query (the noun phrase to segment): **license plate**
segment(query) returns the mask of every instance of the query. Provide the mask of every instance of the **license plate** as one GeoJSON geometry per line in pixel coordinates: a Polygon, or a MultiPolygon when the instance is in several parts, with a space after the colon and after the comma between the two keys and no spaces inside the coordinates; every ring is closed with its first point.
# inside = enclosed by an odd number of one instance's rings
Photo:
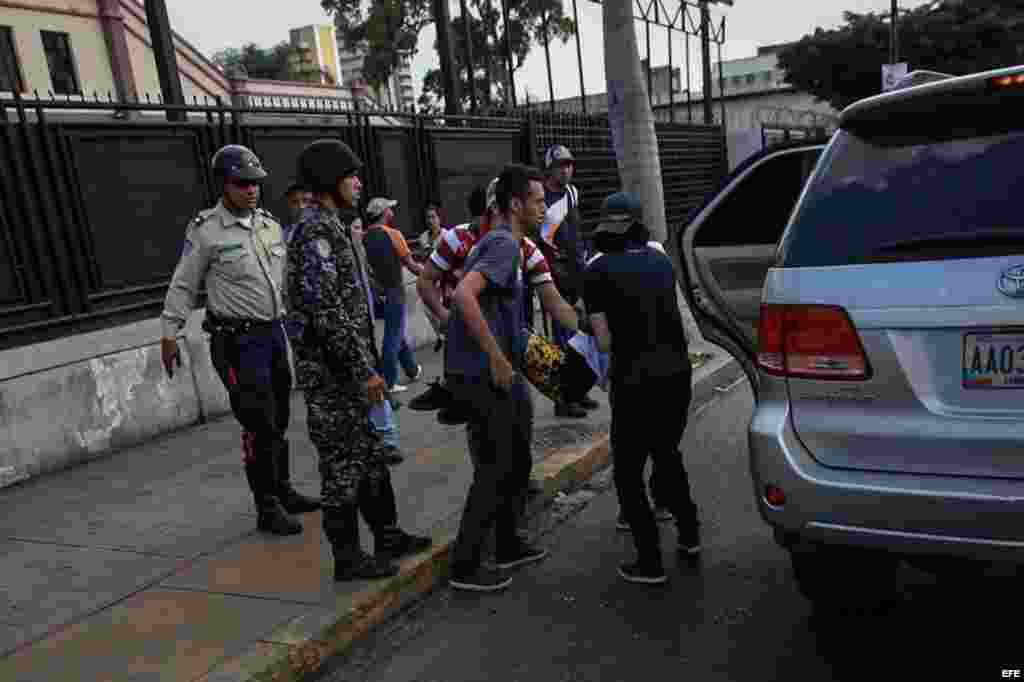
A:
{"type": "Polygon", "coordinates": [[[1024,389],[1024,334],[993,333],[991,334],[966,334],[964,340],[964,349],[962,363],[963,387],[970,389],[1024,389]]]}

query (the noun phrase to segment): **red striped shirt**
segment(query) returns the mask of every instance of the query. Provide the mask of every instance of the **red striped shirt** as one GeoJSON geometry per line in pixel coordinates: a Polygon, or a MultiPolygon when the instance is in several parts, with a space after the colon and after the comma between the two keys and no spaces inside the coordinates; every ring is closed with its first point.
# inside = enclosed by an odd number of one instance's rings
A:
{"type": "MultiPolygon", "coordinates": [[[[431,262],[452,281],[457,281],[454,273],[462,270],[470,252],[482,235],[475,234],[470,224],[466,223],[445,231],[430,258],[431,262]]],[[[549,266],[541,251],[532,240],[524,237],[521,243],[523,270],[530,284],[536,286],[553,280],[549,266]]],[[[485,226],[480,233],[487,231],[485,226]]]]}

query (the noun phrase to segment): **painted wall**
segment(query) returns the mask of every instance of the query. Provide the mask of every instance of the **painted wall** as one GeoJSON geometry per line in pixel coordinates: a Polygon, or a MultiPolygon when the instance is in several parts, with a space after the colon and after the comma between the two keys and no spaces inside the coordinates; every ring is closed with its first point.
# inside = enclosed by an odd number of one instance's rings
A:
{"type": "MultiPolygon", "coordinates": [[[[128,44],[137,91],[142,99],[147,94],[155,98],[161,91],[158,72],[143,8],[132,0],[123,0],[122,5],[128,44]]],[[[183,92],[187,99],[219,96],[230,102],[229,85],[224,75],[201,54],[176,35],[174,39],[177,55],[177,61],[183,92]]]]}
{"type": "Polygon", "coordinates": [[[95,91],[104,95],[115,90],[108,52],[95,1],[80,0],[63,2],[36,0],[30,6],[42,8],[52,5],[81,15],[62,14],[10,7],[0,2],[0,26],[9,26],[12,30],[17,57],[28,95],[37,89],[44,98],[53,88],[40,31],[68,33],[75,60],[80,86],[84,92],[90,95],[95,91]]]}

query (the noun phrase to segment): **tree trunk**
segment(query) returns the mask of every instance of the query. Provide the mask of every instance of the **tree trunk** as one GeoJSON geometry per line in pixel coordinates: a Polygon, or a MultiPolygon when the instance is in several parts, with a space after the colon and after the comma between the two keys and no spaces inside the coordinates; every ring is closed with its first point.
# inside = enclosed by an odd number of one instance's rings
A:
{"type": "MultiPolygon", "coordinates": [[[[602,4],[606,79],[609,102],[609,119],[616,148],[616,154],[622,188],[638,197],[643,204],[645,220],[653,239],[664,244],[671,255],[677,269],[681,265],[675,245],[675,235],[667,229],[659,151],[654,121],[637,47],[632,0],[605,0],[602,4]]],[[[692,343],[703,339],[684,298],[680,296],[680,307],[687,335],[692,343]]]]}

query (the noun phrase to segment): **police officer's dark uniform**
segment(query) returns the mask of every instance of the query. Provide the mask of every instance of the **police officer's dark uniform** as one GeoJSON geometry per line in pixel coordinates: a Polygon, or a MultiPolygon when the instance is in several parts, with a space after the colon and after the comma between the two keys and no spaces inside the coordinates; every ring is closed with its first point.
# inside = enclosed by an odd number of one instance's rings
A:
{"type": "Polygon", "coordinates": [[[369,420],[371,404],[367,385],[379,363],[365,288],[360,281],[361,260],[352,242],[351,226],[359,217],[353,205],[347,205],[339,190],[340,182],[357,174],[362,164],[348,146],[334,139],[314,142],[302,151],[298,164],[300,180],[318,196],[330,196],[336,208],[315,201],[303,214],[288,248],[287,291],[296,371],[306,397],[310,438],[318,450],[322,482],[323,524],[335,558],[335,580],[383,577],[398,573],[392,559],[430,547],[430,538],[412,536],[398,527],[395,501],[387,463],[389,452],[369,420]],[[376,556],[368,556],[360,548],[358,514],[360,510],[374,535],[376,556]]]}
{"type": "MultiPolygon", "coordinates": [[[[226,194],[215,207],[201,212],[188,226],[183,251],[167,294],[163,315],[163,342],[165,364],[171,372],[170,358],[177,350],[174,340],[194,308],[199,285],[205,284],[208,301],[203,329],[210,333],[210,348],[214,367],[228,390],[232,411],[250,437],[245,453],[245,471],[258,511],[258,529],[280,535],[301,533],[302,525],[290,515],[319,509],[319,501],[297,493],[290,483],[288,442],[286,436],[290,415],[291,374],[288,358],[287,338],[282,325],[285,310],[282,285],[286,248],[280,226],[266,210],[233,211],[226,194]]],[[[219,187],[238,180],[261,183],[267,175],[255,154],[245,147],[231,144],[218,151],[212,159],[213,174],[219,187]]]]}

